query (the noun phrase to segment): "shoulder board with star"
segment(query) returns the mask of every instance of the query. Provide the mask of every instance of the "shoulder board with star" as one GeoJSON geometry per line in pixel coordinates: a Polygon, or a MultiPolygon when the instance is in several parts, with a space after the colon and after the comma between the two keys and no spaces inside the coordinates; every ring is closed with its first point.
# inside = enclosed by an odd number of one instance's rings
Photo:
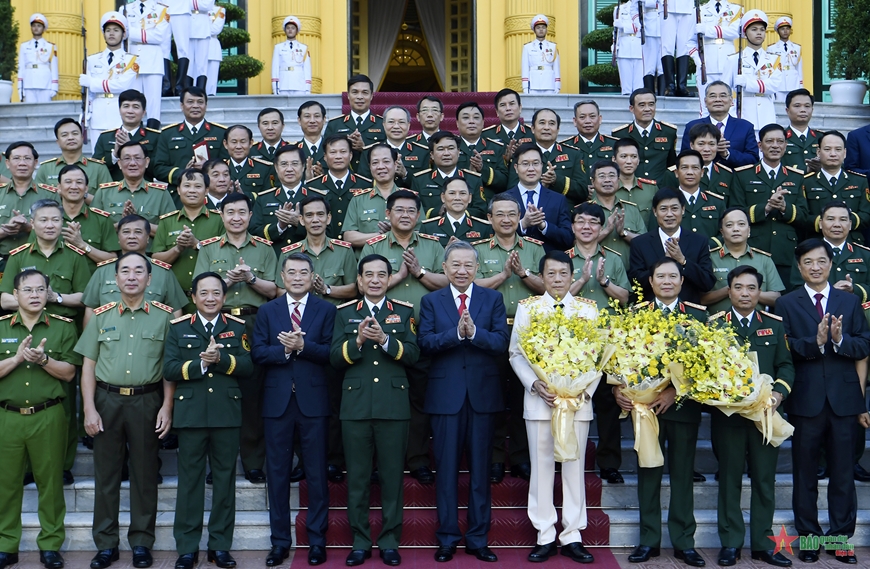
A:
{"type": "Polygon", "coordinates": [[[489,242],[491,238],[486,238],[476,241],[474,241],[470,243],[472,246],[476,246],[477,245],[487,243],[489,242]]]}
{"type": "Polygon", "coordinates": [[[48,313],[49,317],[55,318],[55,319],[70,323],[74,323],[75,322],[71,319],[66,317],[60,316],[56,314],[48,313]]]}
{"type": "Polygon", "coordinates": [[[623,255],[617,251],[606,246],[602,246],[602,248],[617,255],[621,257],[623,255]]]}
{"type": "Polygon", "coordinates": [[[403,300],[391,299],[390,299],[392,303],[404,306],[409,308],[413,308],[414,304],[403,300]]]}
{"type": "Polygon", "coordinates": [[[117,259],[108,259],[98,263],[98,264],[95,266],[100,267],[117,262],[117,259]]]}
{"type": "Polygon", "coordinates": [[[97,208],[89,207],[90,211],[107,218],[111,216],[111,215],[108,211],[102,210],[97,208]]]}
{"type": "Polygon", "coordinates": [[[519,304],[524,304],[528,303],[533,302],[539,298],[540,297],[536,297],[532,296],[534,297],[527,297],[519,301],[519,304]]]}
{"type": "Polygon", "coordinates": [[[47,184],[38,184],[38,187],[45,190],[53,193],[57,193],[58,190],[57,187],[47,184]]]}
{"type": "Polygon", "coordinates": [[[854,242],[852,242],[853,247],[858,247],[867,251],[870,251],[870,247],[854,242]]]}
{"type": "Polygon", "coordinates": [[[245,320],[233,315],[229,314],[225,314],[223,315],[227,318],[225,319],[231,320],[240,324],[246,325],[244,324],[246,324],[245,320]]]}
{"type": "Polygon", "coordinates": [[[644,178],[638,178],[638,181],[644,183],[650,184],[653,185],[657,185],[657,183],[655,180],[644,178]]]}
{"type": "Polygon", "coordinates": [[[707,318],[708,322],[711,322],[720,318],[727,314],[727,311],[722,311],[718,312],[715,314],[707,318]]]}
{"type": "Polygon", "coordinates": [[[177,324],[183,322],[190,321],[191,319],[190,315],[185,315],[171,320],[170,323],[173,324],[177,324]]]}
{"type": "Polygon", "coordinates": [[[418,172],[414,174],[414,177],[417,177],[432,172],[432,170],[433,169],[429,168],[418,172]]]}
{"type": "Polygon", "coordinates": [[[161,131],[157,129],[154,129],[149,127],[145,127],[145,130],[154,133],[159,134],[161,131]]]}
{"type": "Polygon", "coordinates": [[[707,190],[705,190],[706,195],[707,194],[715,197],[722,200],[725,200],[725,197],[723,195],[707,190]]]}
{"type": "Polygon", "coordinates": [[[420,232],[421,233],[418,233],[419,237],[440,242],[440,239],[436,236],[420,232]]]}
{"type": "Polygon", "coordinates": [[[220,236],[215,236],[208,239],[200,241],[200,247],[205,246],[219,241],[220,240],[220,236]]]}
{"type": "Polygon", "coordinates": [[[543,245],[543,241],[532,238],[527,236],[522,236],[525,241],[544,246],[543,245]]]}
{"type": "Polygon", "coordinates": [[[150,301],[152,305],[171,314],[175,311],[172,307],[162,303],[155,301],[150,301]]]}
{"type": "Polygon", "coordinates": [[[805,175],[805,171],[802,170],[792,166],[786,166],[785,169],[789,171],[794,172],[800,175],[805,175]]]}
{"type": "Polygon", "coordinates": [[[253,240],[270,246],[274,243],[273,242],[264,238],[258,236],[252,235],[251,238],[253,240]]]}
{"type": "Polygon", "coordinates": [[[805,177],[803,178],[810,178],[816,176],[816,173],[814,172],[809,172],[803,176],[805,177]]]}
{"type": "Polygon", "coordinates": [[[658,121],[661,125],[674,129],[675,131],[678,130],[678,127],[672,124],[666,122],[660,121],[658,121]]]}
{"type": "Polygon", "coordinates": [[[384,142],[380,141],[375,141],[370,144],[363,147],[363,150],[368,150],[378,144],[382,144],[384,142]]]}
{"type": "MultiPolygon", "coordinates": [[[[7,314],[3,316],[0,316],[0,321],[12,318],[15,315],[13,314],[7,314]]],[[[866,303],[869,304],[870,304],[870,303],[866,303]]]]}
{"type": "Polygon", "coordinates": [[[318,194],[326,196],[330,193],[326,190],[320,189],[312,187],[306,187],[307,190],[312,191],[318,194]]]}
{"type": "Polygon", "coordinates": [[[474,216],[470,216],[471,218],[472,219],[480,223],[486,224],[487,225],[491,225],[491,222],[485,219],[479,218],[474,216]]]}
{"type": "Polygon", "coordinates": [[[866,179],[867,177],[866,175],[852,170],[847,170],[848,173],[857,176],[861,177],[866,179]]]}
{"type": "Polygon", "coordinates": [[[733,170],[736,172],[741,172],[745,170],[750,169],[755,167],[755,164],[748,164],[750,165],[746,165],[738,167],[733,170]]]}
{"type": "Polygon", "coordinates": [[[115,181],[117,182],[112,182],[100,184],[97,189],[120,187],[122,183],[121,181],[115,181]]]}
{"type": "Polygon", "coordinates": [[[732,168],[729,167],[722,164],[718,164],[717,162],[716,167],[717,167],[722,169],[728,172],[733,172],[732,168]]]}
{"type": "Polygon", "coordinates": [[[357,303],[357,299],[353,299],[337,306],[336,308],[339,309],[347,307],[353,305],[357,303]]]}
{"type": "Polygon", "coordinates": [[[329,239],[332,244],[340,246],[345,248],[352,249],[353,245],[349,242],[343,241],[336,239],[329,239]]]}
{"type": "Polygon", "coordinates": [[[650,301],[645,301],[634,305],[630,307],[630,310],[635,311],[645,308],[650,305],[650,301]]]}
{"type": "Polygon", "coordinates": [[[159,219],[164,219],[172,216],[178,214],[179,210],[175,210],[171,212],[169,212],[159,216],[159,219]]]}
{"type": "Polygon", "coordinates": [[[106,304],[105,304],[95,309],[94,310],[94,315],[98,315],[111,309],[117,306],[117,302],[111,302],[106,304]]]}
{"type": "Polygon", "coordinates": [[[771,256],[771,253],[770,253],[754,247],[751,247],[750,249],[755,252],[762,254],[769,257],[771,256]]]}
{"type": "Polygon", "coordinates": [[[161,127],[161,132],[169,130],[179,126],[182,123],[176,123],[161,127]]]}
{"type": "Polygon", "coordinates": [[[351,189],[351,193],[356,197],[369,192],[373,189],[371,188],[358,188],[356,189],[351,189]]]}
{"type": "Polygon", "coordinates": [[[258,157],[251,157],[251,159],[255,162],[257,162],[267,166],[273,166],[273,162],[265,160],[265,159],[258,157]]]}
{"type": "Polygon", "coordinates": [[[372,245],[381,241],[387,238],[387,234],[382,234],[377,236],[376,236],[366,240],[366,244],[371,245],[372,245]]]}
{"type": "Polygon", "coordinates": [[[616,127],[612,130],[612,132],[616,132],[627,128],[632,124],[630,123],[626,123],[626,124],[616,127]]]}
{"type": "Polygon", "coordinates": [[[618,200],[623,204],[628,204],[633,206],[638,207],[636,203],[628,201],[629,200],[618,200]]]}
{"type": "Polygon", "coordinates": [[[150,182],[145,185],[150,188],[165,190],[168,188],[168,184],[161,183],[155,182],[150,182]]]}
{"type": "Polygon", "coordinates": [[[477,177],[481,177],[481,173],[473,171],[469,169],[462,169],[462,171],[463,173],[473,175],[477,177]]]}
{"type": "Polygon", "coordinates": [[[334,117],[327,122],[332,122],[340,119],[342,120],[349,119],[349,115],[341,115],[334,117]]]}
{"type": "Polygon", "coordinates": [[[430,218],[422,221],[421,224],[425,224],[433,222],[441,221],[443,217],[444,216],[439,216],[437,217],[430,218]]]}
{"type": "Polygon", "coordinates": [[[697,304],[690,302],[686,301],[682,301],[683,304],[690,307],[694,308],[698,310],[706,311],[707,307],[703,305],[697,304]]]}
{"type": "Polygon", "coordinates": [[[105,165],[105,161],[103,159],[95,158],[91,157],[93,158],[87,158],[84,160],[88,161],[92,161],[101,164],[105,165]]]}
{"type": "Polygon", "coordinates": [[[85,251],[67,242],[64,242],[65,246],[76,253],[80,255],[85,255],[86,253],[85,251]]]}
{"type": "Polygon", "coordinates": [[[20,246],[10,251],[10,256],[21,252],[29,248],[31,246],[30,242],[20,246]]]}
{"type": "Polygon", "coordinates": [[[309,184],[315,182],[325,183],[327,181],[323,178],[327,178],[327,174],[323,176],[316,176],[312,178],[305,180],[304,181],[304,186],[309,188],[309,184]]]}
{"type": "Polygon", "coordinates": [[[151,259],[152,264],[167,270],[171,270],[172,269],[172,265],[163,261],[156,259],[151,259]]]}
{"type": "Polygon", "coordinates": [[[504,143],[498,140],[490,139],[491,138],[487,138],[485,139],[491,142],[500,146],[504,146],[504,143]]]}
{"type": "Polygon", "coordinates": [[[296,243],[293,243],[282,248],[281,251],[283,253],[288,253],[296,249],[298,249],[302,247],[302,242],[300,241],[296,243]]]}
{"type": "Polygon", "coordinates": [[[783,319],[782,317],[772,313],[770,313],[766,311],[758,311],[762,314],[766,316],[781,322],[783,319]]]}
{"type": "Polygon", "coordinates": [[[488,131],[497,129],[499,125],[495,124],[496,125],[492,125],[483,129],[482,132],[485,133],[488,131]]]}

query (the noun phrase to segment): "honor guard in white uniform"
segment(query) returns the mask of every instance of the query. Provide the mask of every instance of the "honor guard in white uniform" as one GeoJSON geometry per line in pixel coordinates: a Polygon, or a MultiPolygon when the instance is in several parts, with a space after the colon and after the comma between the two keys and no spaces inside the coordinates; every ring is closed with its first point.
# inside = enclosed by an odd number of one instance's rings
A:
{"type": "Polygon", "coordinates": [[[30,23],[33,39],[22,43],[20,47],[18,61],[18,87],[19,99],[23,102],[32,103],[49,102],[57,93],[59,84],[57,47],[43,38],[44,33],[48,26],[47,19],[43,14],[35,13],[30,18],[30,23]]]}
{"type": "Polygon", "coordinates": [[[531,22],[531,27],[536,36],[535,40],[524,45],[522,55],[522,67],[521,72],[523,93],[546,94],[558,94],[561,89],[560,60],[556,44],[546,40],[547,31],[549,20],[546,15],[540,14],[534,17],[531,22]]]}
{"type": "Polygon", "coordinates": [[[640,27],[637,3],[633,0],[623,0],[614,9],[614,27],[617,31],[617,42],[615,48],[615,56],[618,68],[622,95],[629,95],[635,90],[643,87],[643,73],[644,69],[643,48],[641,44],[640,27]]]}
{"type": "Polygon", "coordinates": [[[714,81],[723,79],[728,63],[728,56],[735,53],[734,40],[739,37],[740,22],[743,12],[742,6],[723,0],[710,0],[701,6],[701,23],[696,24],[695,32],[689,40],[689,54],[695,62],[697,71],[696,76],[702,116],[708,116],[708,111],[703,103],[707,85],[714,81]],[[703,34],[704,40],[704,53],[706,68],[707,83],[702,85],[700,72],[701,64],[698,50],[697,33],[703,34]]]}
{"type": "Polygon", "coordinates": [[[220,65],[223,58],[223,50],[220,42],[218,36],[222,31],[225,25],[226,19],[226,14],[225,9],[217,5],[209,12],[210,24],[210,35],[208,59],[207,83],[206,94],[213,97],[216,94],[220,65]]]}
{"type": "Polygon", "coordinates": [[[191,13],[191,0],[165,0],[169,7],[170,24],[172,31],[172,37],[176,46],[177,62],[177,73],[175,90],[179,95],[183,88],[193,83],[188,78],[190,62],[190,39],[191,13]]]}
{"type": "Polygon", "coordinates": [[[136,56],[136,62],[139,67],[138,78],[134,88],[145,95],[147,102],[147,128],[160,129],[161,113],[161,103],[164,73],[163,56],[163,42],[172,35],[168,12],[168,7],[164,2],[155,0],[135,0],[122,7],[129,27],[128,40],[129,54],[136,56]]]}
{"type": "Polygon", "coordinates": [[[684,97],[690,96],[687,86],[689,55],[688,57],[688,43],[695,28],[695,10],[693,0],[667,0],[667,18],[664,17],[664,2],[660,2],[662,14],[661,47],[662,66],[665,78],[665,95],[684,97]],[[673,81],[676,75],[676,83],[673,81]]]}
{"type": "Polygon", "coordinates": [[[284,19],[283,26],[287,40],[275,45],[273,53],[271,78],[272,76],[273,94],[279,95],[306,94],[311,93],[311,83],[312,75],[310,54],[306,45],[296,39],[301,27],[301,21],[296,16],[288,16],[284,19]]]}
{"type": "MultiPolygon", "coordinates": [[[[173,96],[174,92],[174,87],[171,80],[172,76],[171,69],[171,47],[172,43],[171,22],[170,24],[170,33],[165,36],[161,44],[164,68],[164,75],[162,91],[162,96],[167,97],[173,96]]],[[[162,0],[165,2],[169,2],[172,0],[162,0]]]]}
{"type": "Polygon", "coordinates": [[[801,46],[795,42],[789,41],[793,25],[792,19],[787,16],[782,16],[776,20],[775,29],[781,40],[767,47],[767,53],[775,58],[779,56],[783,77],[782,84],[776,95],[776,100],[784,102],[788,93],[794,90],[803,88],[803,75],[801,46]]]}
{"type": "Polygon", "coordinates": [[[762,48],[765,33],[768,23],[768,16],[761,10],[748,10],[742,19],[741,24],[748,45],[743,49],[741,74],[738,74],[738,64],[739,54],[735,53],[729,56],[728,72],[722,79],[736,90],[738,86],[743,88],[742,109],[738,109],[740,117],[753,123],[757,137],[758,132],[763,126],[777,122],[774,104],[774,94],[780,90],[782,82],[782,74],[779,57],[770,55],[762,48]]]}
{"type": "Polygon", "coordinates": [[[215,8],[215,0],[190,0],[191,17],[190,38],[190,64],[188,72],[188,76],[195,81],[196,86],[206,90],[207,86],[208,57],[211,34],[211,19],[208,13],[215,8]]]}
{"type": "Polygon", "coordinates": [[[101,27],[107,47],[104,51],[89,56],[87,60],[87,74],[80,74],[80,85],[88,89],[88,101],[87,120],[88,134],[93,150],[101,131],[118,128],[122,124],[117,101],[114,97],[124,91],[133,87],[137,80],[138,72],[137,57],[124,51],[123,40],[127,34],[127,21],[120,12],[112,11],[104,14],[101,19],[101,27]]]}
{"type": "Polygon", "coordinates": [[[659,8],[660,0],[643,0],[643,30],[645,41],[642,46],[643,60],[643,87],[656,91],[656,77],[661,68],[661,22],[659,14],[659,8]]]}

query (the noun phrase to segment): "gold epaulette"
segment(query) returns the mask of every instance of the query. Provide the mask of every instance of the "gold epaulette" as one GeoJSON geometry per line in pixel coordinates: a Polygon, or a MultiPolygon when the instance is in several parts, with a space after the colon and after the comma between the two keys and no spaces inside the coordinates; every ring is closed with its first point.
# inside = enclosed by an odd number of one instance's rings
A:
{"type": "Polygon", "coordinates": [[[57,187],[49,185],[50,184],[38,184],[38,187],[47,191],[49,191],[53,193],[57,193],[58,190],[57,187]]]}
{"type": "Polygon", "coordinates": [[[646,307],[650,305],[650,301],[645,301],[638,304],[633,305],[633,306],[629,308],[634,311],[639,310],[646,307]]]}
{"type": "Polygon", "coordinates": [[[419,231],[418,236],[423,238],[440,242],[440,239],[436,236],[420,232],[419,231]]]}
{"type": "Polygon", "coordinates": [[[89,210],[97,214],[107,218],[111,216],[112,215],[108,212],[97,208],[89,207],[89,210]]]}
{"type": "Polygon", "coordinates": [[[85,251],[67,242],[63,243],[66,247],[80,255],[85,255],[86,253],[85,251]]]}
{"type": "Polygon", "coordinates": [[[733,172],[732,168],[729,167],[722,164],[716,164],[716,167],[721,168],[729,172],[733,172]]]}
{"type": "Polygon", "coordinates": [[[621,253],[620,253],[617,251],[606,246],[602,246],[602,248],[606,250],[616,254],[620,256],[621,258],[621,253]]]}
{"type": "Polygon", "coordinates": [[[416,142],[411,142],[410,144],[414,146],[417,146],[428,151],[429,151],[429,149],[428,147],[423,145],[416,142]]]}
{"type": "Polygon", "coordinates": [[[98,315],[109,310],[113,308],[117,305],[117,302],[112,302],[105,304],[95,309],[94,310],[94,315],[98,315]]]}
{"type": "Polygon", "coordinates": [[[612,132],[615,132],[629,127],[632,123],[626,123],[626,124],[619,126],[613,129],[612,128],[612,132]]]}
{"type": "Polygon", "coordinates": [[[351,192],[354,196],[355,197],[369,192],[372,191],[372,188],[359,188],[355,189],[351,189],[351,192]]]}
{"type": "Polygon", "coordinates": [[[271,193],[275,193],[274,192],[276,188],[272,188],[261,191],[257,193],[257,196],[260,196],[271,193]]]}
{"type": "Polygon", "coordinates": [[[117,181],[115,182],[111,182],[107,183],[99,184],[98,189],[110,188],[117,187],[121,186],[122,182],[121,181],[117,181]]]}
{"type": "Polygon", "coordinates": [[[686,301],[682,301],[684,305],[700,310],[704,311],[708,310],[706,306],[686,301]]]}
{"type": "Polygon", "coordinates": [[[520,304],[525,304],[529,302],[531,302],[537,299],[539,297],[527,297],[525,298],[520,300],[519,303],[520,304]]]}
{"type": "Polygon", "coordinates": [[[487,238],[483,239],[469,243],[473,246],[486,243],[490,241],[491,238],[487,238]]]}
{"type": "Polygon", "coordinates": [[[383,142],[381,141],[375,141],[370,144],[363,147],[363,150],[368,150],[378,144],[383,144],[383,142]]]}
{"type": "Polygon", "coordinates": [[[57,158],[51,158],[40,162],[40,165],[46,164],[47,163],[52,162],[57,160],[57,158]]]}
{"type": "Polygon", "coordinates": [[[300,241],[296,243],[293,243],[282,248],[281,251],[283,253],[288,253],[293,250],[302,247],[302,242],[300,241]]]}
{"type": "Polygon", "coordinates": [[[175,311],[172,307],[162,303],[155,301],[151,300],[153,301],[150,301],[152,305],[165,311],[171,314],[175,311]]]}
{"type": "Polygon", "coordinates": [[[25,244],[20,246],[10,251],[10,256],[14,255],[27,249],[31,246],[31,243],[27,243],[25,244]]]}
{"type": "Polygon", "coordinates": [[[655,180],[643,178],[638,178],[638,181],[641,182],[650,184],[655,185],[657,185],[657,182],[655,180]]]}
{"type": "Polygon", "coordinates": [[[870,247],[854,242],[851,243],[851,244],[860,248],[870,251],[870,247]]]}
{"type": "Polygon", "coordinates": [[[162,131],[148,127],[145,127],[146,130],[150,132],[152,132],[158,134],[162,131]]]}
{"type": "Polygon", "coordinates": [[[473,216],[469,216],[472,217],[470,218],[481,223],[483,223],[487,225],[492,225],[490,221],[473,216]]]}
{"type": "Polygon", "coordinates": [[[341,115],[334,117],[327,122],[331,122],[340,119],[344,120],[345,119],[349,117],[349,115],[341,115]]]}
{"type": "Polygon", "coordinates": [[[785,166],[785,169],[788,170],[795,172],[801,175],[805,175],[805,171],[802,170],[792,166],[785,166]]]}
{"type": "Polygon", "coordinates": [[[678,127],[672,124],[662,121],[658,121],[659,123],[660,124],[671,128],[675,130],[675,131],[678,130],[678,127]]]}
{"type": "Polygon", "coordinates": [[[522,236],[525,241],[544,246],[543,245],[543,241],[532,238],[527,236],[522,236]]]}
{"type": "Polygon", "coordinates": [[[99,134],[115,133],[117,129],[113,128],[111,129],[104,130],[99,134]]]}
{"type": "Polygon", "coordinates": [[[361,175],[359,174],[354,173],[350,175],[354,178],[357,178],[364,181],[368,183],[372,183],[372,179],[361,175]]]}
{"type": "Polygon", "coordinates": [[[708,322],[712,322],[712,321],[722,317],[728,313],[729,312],[724,310],[716,313],[708,317],[708,322]]]}
{"type": "Polygon", "coordinates": [[[253,161],[261,163],[268,166],[273,166],[273,162],[265,160],[259,157],[250,157],[253,161]]]}
{"type": "Polygon", "coordinates": [[[473,175],[479,177],[481,177],[481,173],[473,171],[469,169],[462,169],[462,172],[473,175]]]}
{"type": "Polygon", "coordinates": [[[808,178],[813,177],[817,174],[814,172],[810,172],[806,174],[805,173],[804,178],[808,178]]]}
{"type": "Polygon", "coordinates": [[[176,123],[162,127],[160,128],[161,132],[177,127],[178,125],[182,123],[176,123]]]}
{"type": "Polygon", "coordinates": [[[171,270],[172,269],[172,265],[163,261],[156,259],[151,259],[152,264],[165,269],[167,270],[171,270]]]}
{"type": "Polygon", "coordinates": [[[721,250],[722,248],[721,244],[720,246],[710,249],[709,250],[710,253],[714,253],[721,250]]]}
{"type": "Polygon", "coordinates": [[[241,324],[246,324],[245,320],[233,315],[229,314],[224,314],[225,317],[229,320],[231,320],[241,324]]]}
{"type": "Polygon", "coordinates": [[[159,216],[159,219],[164,219],[177,214],[179,211],[180,210],[177,210],[170,212],[159,216]]]}
{"type": "Polygon", "coordinates": [[[157,182],[148,182],[146,185],[147,187],[152,188],[158,189],[165,190],[168,188],[168,184],[161,183],[157,182]]]}
{"type": "Polygon", "coordinates": [[[439,221],[444,217],[442,216],[438,216],[421,221],[421,224],[431,223],[432,222],[439,221]]]}
{"type": "Polygon", "coordinates": [[[212,122],[210,122],[206,123],[223,129],[226,130],[227,128],[226,126],[221,124],[212,122]]]}
{"type": "Polygon", "coordinates": [[[868,177],[864,174],[851,170],[847,170],[848,173],[861,177],[866,178],[868,177]]]}
{"type": "Polygon", "coordinates": [[[325,183],[325,179],[329,176],[325,175],[322,175],[324,176],[316,176],[312,178],[306,180],[305,179],[304,184],[307,188],[311,182],[320,181],[320,183],[325,183]]]}
{"type": "Polygon", "coordinates": [[[66,322],[71,323],[75,323],[72,319],[58,315],[57,314],[49,313],[48,315],[53,318],[66,322]]]}
{"type": "Polygon", "coordinates": [[[117,258],[113,259],[108,259],[100,262],[95,266],[100,267],[117,262],[117,258]]]}
{"type": "Polygon", "coordinates": [[[336,239],[330,239],[330,242],[336,245],[347,248],[352,249],[353,245],[349,242],[343,241],[336,239]]]}
{"type": "Polygon", "coordinates": [[[273,242],[267,239],[257,236],[252,235],[251,238],[253,240],[270,246],[274,243],[273,242]]]}
{"type": "Polygon", "coordinates": [[[673,166],[668,167],[668,171],[675,172],[676,172],[676,165],[671,165],[673,166]]]}
{"type": "Polygon", "coordinates": [[[368,239],[366,242],[367,245],[372,245],[383,240],[387,238],[387,234],[382,234],[368,239]]]}
{"type": "Polygon", "coordinates": [[[755,252],[768,256],[771,256],[771,253],[764,251],[758,248],[752,247],[750,249],[755,252]]]}
{"type": "Polygon", "coordinates": [[[336,308],[339,309],[350,306],[356,303],[357,301],[355,298],[337,306],[336,308]]]}
{"type": "Polygon", "coordinates": [[[705,193],[713,196],[719,199],[724,200],[725,200],[725,197],[723,195],[715,193],[711,191],[707,190],[705,190],[705,193]]]}
{"type": "Polygon", "coordinates": [[[420,175],[426,174],[431,172],[433,170],[430,168],[418,172],[414,174],[415,177],[422,176],[420,175]]]}
{"type": "Polygon", "coordinates": [[[756,165],[752,164],[748,164],[750,165],[746,165],[738,167],[733,170],[736,172],[740,172],[754,167],[756,165]]]}
{"type": "Polygon", "coordinates": [[[170,321],[171,324],[175,324],[180,323],[186,321],[190,321],[191,319],[190,315],[185,315],[174,319],[170,321]]]}
{"type": "Polygon", "coordinates": [[[638,207],[636,203],[625,200],[619,199],[620,203],[624,204],[628,204],[633,206],[638,207]]]}
{"type": "Polygon", "coordinates": [[[200,241],[200,247],[208,245],[212,243],[218,242],[220,240],[220,236],[215,236],[208,239],[200,241]]]}
{"type": "Polygon", "coordinates": [[[101,164],[105,165],[105,161],[102,159],[96,158],[90,157],[92,158],[85,158],[84,160],[86,166],[87,161],[92,161],[101,164]]]}
{"type": "Polygon", "coordinates": [[[330,193],[326,190],[320,189],[312,187],[306,187],[307,190],[312,191],[318,194],[326,196],[330,193]]]}
{"type": "Polygon", "coordinates": [[[770,313],[766,311],[759,311],[760,313],[765,315],[766,316],[774,319],[779,321],[783,321],[782,317],[775,314],[770,313]]]}
{"type": "Polygon", "coordinates": [[[3,316],[0,316],[0,321],[12,318],[15,315],[13,314],[7,314],[3,316]]]}
{"type": "Polygon", "coordinates": [[[392,303],[398,304],[409,308],[413,308],[414,304],[403,300],[391,299],[390,299],[392,303]]]}

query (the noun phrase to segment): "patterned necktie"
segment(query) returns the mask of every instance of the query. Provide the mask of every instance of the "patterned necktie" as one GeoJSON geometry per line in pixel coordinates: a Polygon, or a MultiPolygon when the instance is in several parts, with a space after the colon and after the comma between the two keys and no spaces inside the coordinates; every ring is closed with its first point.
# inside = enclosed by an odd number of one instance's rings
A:
{"type": "Polygon", "coordinates": [[[759,55],[758,51],[755,51],[753,54],[753,59],[756,66],[758,66],[759,62],[759,55]]]}
{"type": "Polygon", "coordinates": [[[111,66],[113,62],[114,57],[114,53],[112,52],[110,52],[107,59],[108,61],[108,65],[111,66]]]}
{"type": "Polygon", "coordinates": [[[460,317],[463,313],[463,312],[467,310],[466,300],[468,297],[468,295],[464,293],[458,295],[460,302],[458,309],[458,310],[460,317]]]}
{"type": "Polygon", "coordinates": [[[213,325],[211,322],[207,322],[205,326],[207,336],[211,338],[213,331],[213,325]]]}
{"type": "Polygon", "coordinates": [[[301,302],[294,302],[293,305],[294,305],[293,310],[291,315],[291,319],[294,331],[298,331],[301,330],[301,313],[299,309],[301,302]]]}
{"type": "Polygon", "coordinates": [[[824,311],[821,302],[824,296],[822,293],[818,293],[813,296],[816,300],[815,304],[816,310],[820,320],[824,318],[824,311]]]}

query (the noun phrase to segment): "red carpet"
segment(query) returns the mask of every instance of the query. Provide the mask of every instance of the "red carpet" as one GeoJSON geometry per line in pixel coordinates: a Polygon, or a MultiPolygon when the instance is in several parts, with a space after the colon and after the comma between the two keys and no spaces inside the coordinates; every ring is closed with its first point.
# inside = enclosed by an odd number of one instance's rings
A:
{"type": "MultiPolygon", "coordinates": [[[[399,549],[402,559],[401,568],[434,569],[508,569],[521,568],[528,569],[531,565],[526,558],[531,548],[516,548],[494,549],[499,558],[497,563],[485,563],[465,554],[463,550],[458,550],[452,561],[445,563],[434,562],[434,549],[420,548],[418,549],[399,549]]],[[[597,569],[618,569],[620,565],[608,548],[589,549],[595,559],[594,563],[588,566],[597,569]]],[[[322,567],[326,569],[345,567],[345,558],[351,550],[344,548],[327,550],[328,560],[322,567]]],[[[565,557],[558,555],[549,559],[544,566],[548,569],[576,569],[582,566],[565,557]]],[[[299,547],[289,568],[296,569],[307,568],[307,549],[299,547]]],[[[377,549],[373,549],[371,558],[361,567],[385,567],[379,558],[377,549]]]]}

